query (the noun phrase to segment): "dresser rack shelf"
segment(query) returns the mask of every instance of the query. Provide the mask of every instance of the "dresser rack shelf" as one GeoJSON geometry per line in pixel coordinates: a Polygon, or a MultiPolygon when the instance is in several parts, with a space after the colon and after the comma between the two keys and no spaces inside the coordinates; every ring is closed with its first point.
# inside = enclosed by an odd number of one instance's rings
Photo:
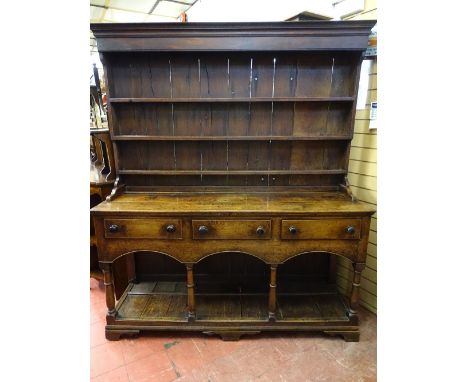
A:
{"type": "Polygon", "coordinates": [[[161,170],[118,170],[118,174],[145,175],[197,175],[321,175],[330,174],[334,175],[347,173],[347,171],[343,169],[337,169],[335,170],[248,170],[244,171],[230,170],[161,170]]]}
{"type": "Polygon", "coordinates": [[[96,38],[109,90],[109,124],[116,160],[116,180],[113,191],[106,201],[92,209],[100,264],[105,277],[107,313],[106,338],[111,340],[145,331],[199,331],[231,340],[265,331],[316,331],[343,336],[346,341],[359,341],[358,311],[360,275],[364,268],[372,207],[356,200],[350,190],[347,178],[360,69],[373,21],[322,22],[93,24],[91,28],[96,38]],[[113,263],[123,258],[127,259],[128,288],[116,303],[113,263]],[[338,256],[352,264],[353,274],[346,291],[337,285],[336,266],[338,256]]]}
{"type": "Polygon", "coordinates": [[[118,135],[113,137],[114,141],[270,141],[268,140],[277,141],[301,141],[340,140],[344,141],[348,140],[352,140],[353,136],[181,136],[169,135],[165,136],[133,135],[118,135]]]}
{"type": "Polygon", "coordinates": [[[112,103],[189,103],[226,103],[231,102],[235,103],[266,102],[351,102],[355,101],[355,97],[350,97],[344,96],[342,97],[257,97],[219,98],[214,97],[212,98],[184,98],[180,97],[174,98],[152,98],[148,97],[142,98],[135,97],[117,98],[111,98],[108,100],[112,103]]]}

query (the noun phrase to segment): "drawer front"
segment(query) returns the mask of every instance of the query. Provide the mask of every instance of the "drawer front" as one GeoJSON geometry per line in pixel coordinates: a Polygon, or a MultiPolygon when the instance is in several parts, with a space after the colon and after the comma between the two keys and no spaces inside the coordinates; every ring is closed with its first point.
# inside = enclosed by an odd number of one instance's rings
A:
{"type": "Polygon", "coordinates": [[[234,240],[255,239],[271,239],[271,220],[193,220],[192,223],[193,239],[203,240],[204,239],[229,239],[234,240]]]}
{"type": "Polygon", "coordinates": [[[312,220],[282,220],[281,225],[281,238],[289,240],[320,239],[359,239],[361,231],[361,219],[314,219],[312,220]]]}
{"type": "Polygon", "coordinates": [[[105,231],[105,238],[153,239],[182,239],[182,225],[181,220],[177,219],[104,219],[105,231]]]}

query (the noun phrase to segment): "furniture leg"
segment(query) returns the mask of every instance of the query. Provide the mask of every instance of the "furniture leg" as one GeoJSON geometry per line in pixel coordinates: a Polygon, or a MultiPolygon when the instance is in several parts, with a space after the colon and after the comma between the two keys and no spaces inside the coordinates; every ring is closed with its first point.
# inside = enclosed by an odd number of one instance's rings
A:
{"type": "Polygon", "coordinates": [[[104,281],[106,296],[106,303],[108,310],[108,316],[115,317],[116,313],[115,304],[113,277],[112,272],[112,268],[111,263],[100,263],[101,268],[104,274],[104,281]]]}
{"type": "Polygon", "coordinates": [[[351,292],[350,303],[350,316],[357,316],[357,312],[359,304],[359,295],[360,283],[361,273],[365,267],[365,263],[353,263],[354,273],[351,292]]]}
{"type": "Polygon", "coordinates": [[[188,320],[190,321],[194,321],[195,319],[195,302],[194,285],[193,268],[193,264],[188,264],[186,265],[187,271],[187,278],[188,306],[187,308],[188,312],[188,320]]]}
{"type": "Polygon", "coordinates": [[[270,276],[269,295],[269,321],[275,321],[276,319],[276,289],[277,269],[277,265],[275,264],[271,266],[270,276]]]}

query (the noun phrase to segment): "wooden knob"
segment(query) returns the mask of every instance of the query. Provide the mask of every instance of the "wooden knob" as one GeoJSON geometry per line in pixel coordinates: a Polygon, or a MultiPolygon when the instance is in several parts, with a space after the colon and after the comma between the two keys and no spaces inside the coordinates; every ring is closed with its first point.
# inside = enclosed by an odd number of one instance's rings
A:
{"type": "Polygon", "coordinates": [[[297,232],[297,228],[294,226],[290,226],[289,228],[289,232],[292,234],[296,234],[297,232]]]}
{"type": "Polygon", "coordinates": [[[113,225],[110,225],[108,229],[109,229],[109,232],[114,233],[118,232],[119,230],[119,226],[115,224],[111,224],[113,225]]]}
{"type": "Polygon", "coordinates": [[[346,232],[349,234],[353,234],[355,233],[355,229],[354,226],[347,226],[346,228],[346,232]]]}
{"type": "Polygon", "coordinates": [[[199,227],[198,230],[200,234],[207,234],[208,232],[209,231],[207,226],[203,225],[199,227]]]}
{"type": "Polygon", "coordinates": [[[259,226],[256,230],[256,232],[258,236],[262,236],[265,232],[265,230],[263,226],[259,226]]]}
{"type": "Polygon", "coordinates": [[[176,231],[176,226],[172,224],[170,224],[166,226],[166,230],[168,233],[172,233],[176,231]]]}

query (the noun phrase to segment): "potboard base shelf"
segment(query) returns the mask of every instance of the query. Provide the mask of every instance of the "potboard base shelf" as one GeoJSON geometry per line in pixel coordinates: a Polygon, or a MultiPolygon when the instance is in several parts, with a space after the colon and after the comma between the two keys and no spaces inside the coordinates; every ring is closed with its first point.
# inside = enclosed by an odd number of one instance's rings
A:
{"type": "Polygon", "coordinates": [[[107,317],[106,338],[110,340],[118,340],[121,336],[136,335],[141,331],[172,331],[177,330],[202,332],[205,334],[218,335],[224,340],[236,340],[245,335],[251,335],[266,331],[318,331],[334,335],[342,335],[346,341],[358,341],[359,337],[357,322],[349,317],[349,308],[345,299],[328,285],[317,288],[317,292],[305,292],[278,294],[278,307],[275,313],[275,321],[270,320],[268,309],[268,294],[260,292],[250,293],[212,293],[205,288],[203,293],[196,296],[196,312],[194,320],[189,320],[187,312],[187,295],[184,290],[184,283],[179,281],[143,281],[137,284],[131,283],[122,297],[116,307],[117,315],[107,317]],[[238,329],[233,329],[231,325],[234,321],[238,329]]]}

